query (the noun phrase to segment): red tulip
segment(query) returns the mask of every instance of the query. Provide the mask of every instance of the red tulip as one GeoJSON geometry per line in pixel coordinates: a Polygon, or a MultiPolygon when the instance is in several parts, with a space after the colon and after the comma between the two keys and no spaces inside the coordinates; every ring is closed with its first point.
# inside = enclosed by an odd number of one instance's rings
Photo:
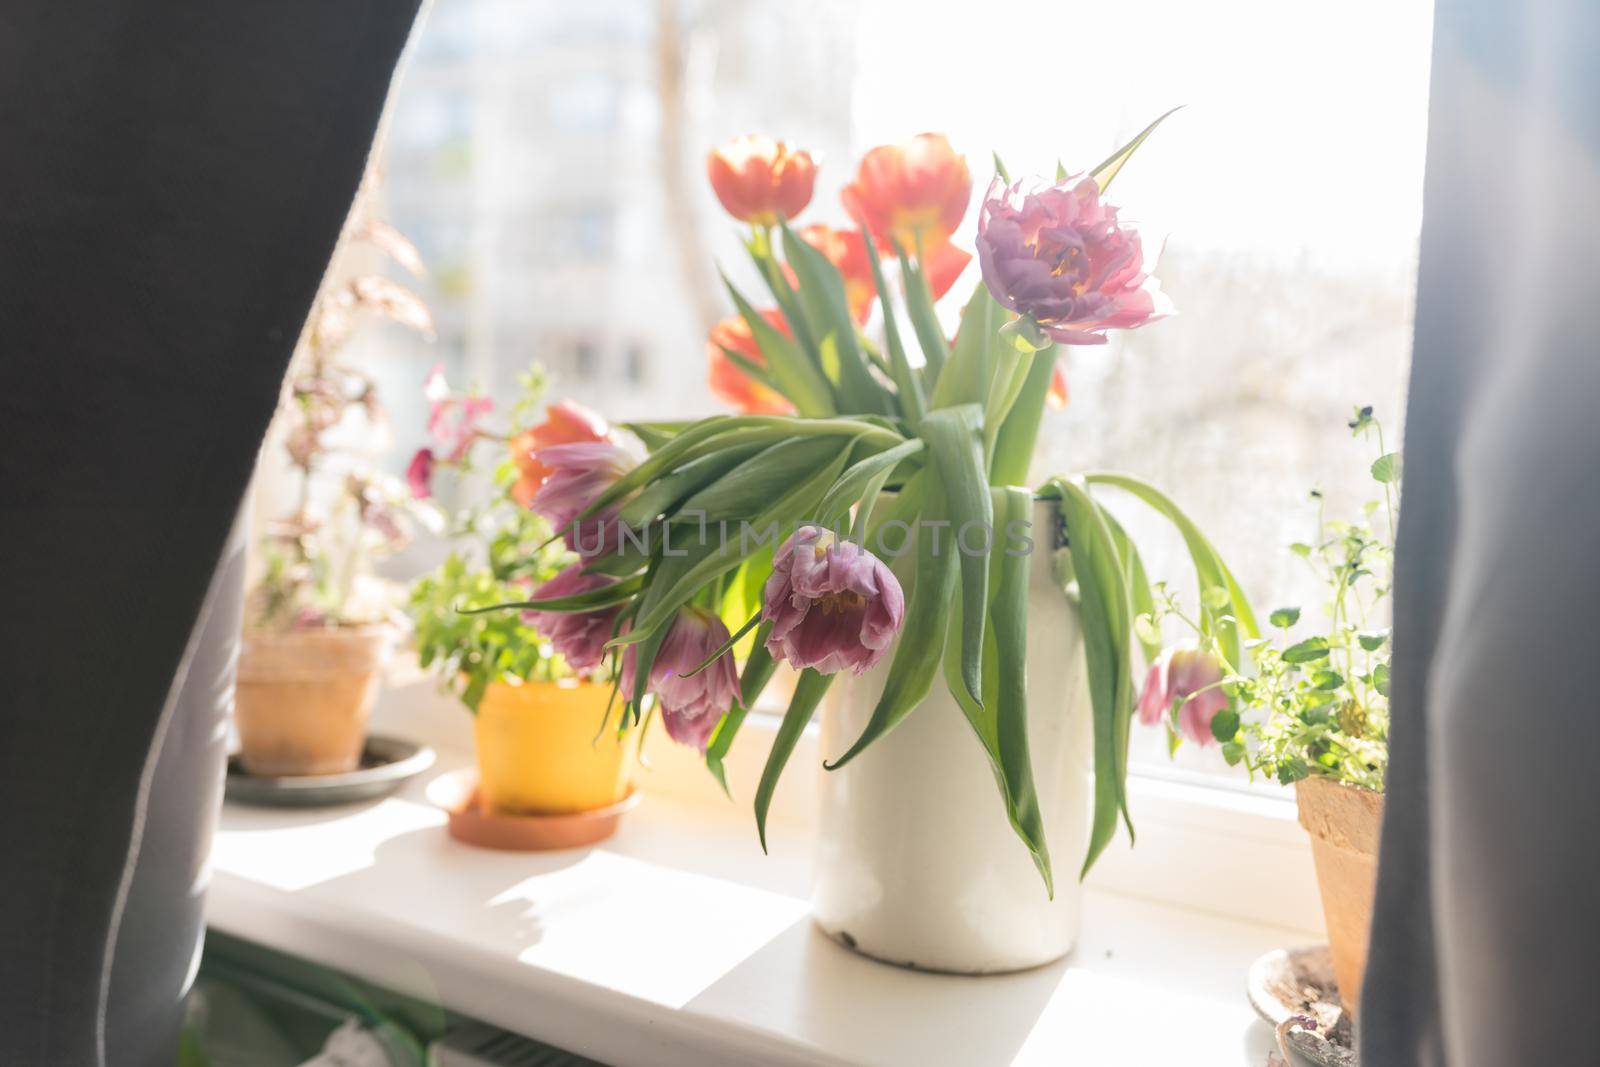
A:
{"type": "MultiPolygon", "coordinates": [[[[728,357],[727,352],[731,351],[759,366],[766,366],[766,361],[748,324],[738,315],[719,321],[708,338],[709,384],[712,392],[717,398],[744,413],[785,415],[794,413],[793,405],[781,394],[764,384],[753,379],[728,357]]],[[[786,336],[790,332],[778,309],[769,309],[761,313],[766,320],[786,336]]]]}
{"type": "Polygon", "coordinates": [[[806,207],[813,194],[816,165],[807,151],[790,149],[785,143],[764,136],[748,135],[737,138],[709,153],[707,161],[708,178],[724,209],[739,220],[765,226],[775,225],[779,219],[792,219],[806,207]]]}
{"type": "Polygon", "coordinates": [[[872,232],[875,241],[887,250],[892,237],[906,253],[929,258],[948,242],[969,208],[973,182],[964,157],[954,151],[944,134],[924,133],[902,146],[886,145],[871,149],[861,160],[856,177],[840,194],[848,213],[872,232]]]}

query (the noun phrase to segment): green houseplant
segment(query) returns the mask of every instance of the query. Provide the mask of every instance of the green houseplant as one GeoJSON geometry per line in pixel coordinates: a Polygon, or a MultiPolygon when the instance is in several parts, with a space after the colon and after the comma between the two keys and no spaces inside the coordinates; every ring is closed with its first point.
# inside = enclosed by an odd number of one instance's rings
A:
{"type": "Polygon", "coordinates": [[[434,446],[419,450],[408,469],[413,496],[431,498],[433,480],[443,471],[470,473],[483,445],[490,445],[501,457],[490,470],[488,498],[453,515],[449,533],[456,546],[437,569],[412,583],[409,606],[418,658],[473,715],[481,802],[488,811],[515,814],[563,814],[603,808],[622,801],[631,785],[635,750],[616,734],[595,735],[610,695],[610,668],[599,656],[565,658],[537,627],[535,614],[474,611],[518,597],[557,578],[572,555],[563,545],[551,542],[548,521],[526,506],[530,471],[539,471],[531,455],[536,443],[596,436],[609,432],[598,418],[570,404],[555,405],[541,424],[532,424],[545,386],[538,367],[521,377],[522,394],[507,413],[511,429],[500,435],[483,426],[494,405],[487,397],[455,394],[436,367],[426,385],[434,446]]]}
{"type": "Polygon", "coordinates": [[[269,521],[259,551],[265,566],[247,598],[235,713],[245,770],[262,775],[324,774],[352,771],[360,759],[368,717],[377,697],[382,666],[403,622],[392,587],[375,576],[373,563],[405,546],[417,521],[431,522],[430,510],[417,507],[400,482],[382,473],[377,459],[386,446],[386,416],[371,375],[345,356],[345,347],[362,320],[386,321],[431,335],[431,314],[417,295],[379,270],[362,269],[362,258],[380,258],[419,278],[425,271],[410,242],[371,212],[373,192],[369,175],[293,360],[274,426],[292,472],[295,496],[290,512],[269,521]]]}
{"type": "MultiPolygon", "coordinates": [[[[1267,620],[1278,634],[1247,643],[1248,666],[1204,632],[1188,645],[1167,650],[1151,668],[1139,703],[1142,722],[1164,723],[1174,746],[1184,737],[1202,744],[1220,742],[1225,760],[1295,788],[1301,823],[1310,833],[1336,976],[1347,1011],[1358,1006],[1366,956],[1388,756],[1390,634],[1387,624],[1387,599],[1392,588],[1394,535],[1401,477],[1401,454],[1386,450],[1382,428],[1370,407],[1361,407],[1348,424],[1354,434],[1377,444],[1370,474],[1382,495],[1367,502],[1359,519],[1328,519],[1320,491],[1311,493],[1318,511],[1313,537],[1289,547],[1326,586],[1325,622],[1304,637],[1300,607],[1279,607],[1267,620]]],[[[1175,598],[1158,587],[1156,609],[1137,623],[1151,634],[1167,616],[1192,624],[1175,598]]]]}

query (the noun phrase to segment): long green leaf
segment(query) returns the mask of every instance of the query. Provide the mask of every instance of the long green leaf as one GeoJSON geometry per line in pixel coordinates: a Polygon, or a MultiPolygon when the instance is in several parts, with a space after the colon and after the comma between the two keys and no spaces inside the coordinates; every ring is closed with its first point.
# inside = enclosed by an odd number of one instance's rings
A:
{"type": "Polygon", "coordinates": [[[924,451],[925,445],[921,439],[913,439],[859,461],[850,466],[830,490],[817,509],[816,521],[831,529],[842,518],[852,504],[867,501],[869,487],[875,482],[880,490],[883,483],[899,464],[924,451]]]}
{"type": "Polygon", "coordinates": [[[654,451],[671,440],[693,424],[688,421],[669,421],[667,422],[636,422],[619,424],[625,429],[629,430],[643,442],[648,450],[654,451]]]}
{"type": "MultiPolygon", "coordinates": [[[[959,628],[956,618],[951,618],[943,660],[947,686],[983,745],[1014,831],[1029,849],[1045,883],[1047,894],[1053,896],[1053,876],[1028,746],[1026,678],[1028,555],[1011,555],[998,545],[990,556],[993,592],[988,607],[991,623],[985,641],[985,705],[980,706],[965,693],[959,671],[959,628]]],[[[1024,488],[993,489],[997,522],[1027,521],[1032,509],[1032,494],[1024,488]]]]}
{"type": "Polygon", "coordinates": [[[558,597],[502,603],[473,609],[456,608],[459,615],[473,615],[510,610],[534,610],[561,613],[591,611],[611,606],[629,600],[642,589],[642,579],[633,578],[585,592],[565,597],[558,597]]]}
{"type": "Polygon", "coordinates": [[[1120,148],[1090,171],[1090,176],[1096,180],[1099,189],[1103,194],[1128,160],[1150,135],[1163,121],[1182,107],[1180,104],[1158,117],[1129,142],[1120,148]]]}
{"type": "Polygon", "coordinates": [[[987,483],[983,449],[982,412],[976,405],[969,404],[935,410],[926,417],[920,427],[943,485],[950,522],[948,551],[959,556],[963,602],[963,635],[961,653],[961,674],[970,697],[982,705],[982,652],[987,613],[989,565],[987,555],[964,550],[963,538],[967,531],[978,528],[991,543],[994,538],[994,508],[987,483]]]}
{"type": "Polygon", "coordinates": [[[889,350],[891,375],[897,386],[902,414],[914,424],[921,420],[926,410],[926,401],[921,380],[910,363],[900,336],[893,303],[877,251],[869,232],[864,228],[861,232],[883,316],[886,345],[889,350]]]}
{"type": "MultiPolygon", "coordinates": [[[[944,617],[956,587],[955,555],[947,549],[935,552],[926,522],[947,519],[941,480],[919,478],[917,487],[901,493],[898,503],[907,507],[920,498],[921,510],[908,512],[924,519],[924,527],[916,533],[914,566],[906,567],[897,559],[895,570],[902,583],[910,586],[903,628],[896,643],[883,691],[861,735],[840,757],[824,766],[831,771],[846,764],[877,739],[891,730],[927,696],[938,673],[945,636],[944,617]]],[[[885,512],[898,515],[898,509],[886,507],[885,512]]]]}
{"type": "MultiPolygon", "coordinates": [[[[1152,589],[1141,556],[1136,545],[1113,515],[1102,506],[1101,511],[1123,566],[1125,578],[1129,591],[1131,608],[1136,619],[1140,615],[1153,617],[1155,605],[1152,589]]],[[[1161,648],[1159,641],[1146,640],[1135,625],[1134,633],[1148,662],[1154,661],[1159,655],[1161,648]]]]}
{"type": "MultiPolygon", "coordinates": [[[[897,246],[895,250],[900,262],[909,316],[927,367],[926,375],[931,387],[935,387],[951,354],[936,313],[931,290],[919,266],[913,265],[905,252],[897,246]]],[[[986,291],[980,284],[979,289],[986,291]]]]}
{"type": "MultiPolygon", "coordinates": [[[[998,589],[991,600],[991,629],[997,653],[997,697],[994,703],[1001,766],[1004,773],[1009,813],[1014,829],[1026,843],[1045,882],[1047,894],[1053,898],[1053,877],[1041,811],[1031,764],[1028,733],[1027,668],[1029,557],[1024,554],[1010,554],[998,542],[993,550],[999,569],[998,589]]],[[[996,521],[1000,529],[1007,529],[1012,522],[1029,522],[1032,514],[1032,493],[1024,488],[1012,487],[996,490],[997,504],[1004,507],[1004,522],[996,521]]]]}
{"type": "Polygon", "coordinates": [[[786,257],[800,281],[800,303],[816,337],[831,340],[840,365],[841,383],[839,406],[841,411],[896,414],[895,400],[872,374],[857,342],[855,322],[850,312],[842,276],[825,255],[801,238],[785,223],[781,228],[786,257]]]}
{"type": "MultiPolygon", "coordinates": [[[[853,436],[868,443],[889,447],[902,443],[905,437],[879,420],[851,418],[809,418],[756,415],[739,416],[717,415],[694,423],[667,441],[644,461],[621,477],[591,503],[573,522],[593,516],[680,466],[724,449],[754,443],[767,444],[790,437],[853,436]]],[[[559,539],[574,523],[553,532],[546,544],[559,539]]]]}
{"type": "Polygon", "coordinates": [[[1066,525],[1079,591],[1080,615],[1092,705],[1094,734],[1095,801],[1090,844],[1079,877],[1083,877],[1115,836],[1119,812],[1133,834],[1127,810],[1125,752],[1121,738],[1131,723],[1132,691],[1128,596],[1114,542],[1097,505],[1080,484],[1056,477],[1047,486],[1059,499],[1066,525]]]}
{"type": "Polygon", "coordinates": [[[765,233],[758,231],[756,238],[745,245],[798,344],[816,365],[820,367],[820,353],[817,340],[803,311],[798,294],[783,271],[783,267],[772,253],[771,245],[765,233]]]}
{"type": "MultiPolygon", "coordinates": [[[[637,629],[649,633],[704,585],[737,566],[745,558],[761,548],[754,538],[746,538],[734,532],[697,558],[680,573],[667,578],[657,578],[647,595],[651,597],[641,609],[637,629]]],[[[833,460],[819,467],[810,475],[782,493],[774,502],[751,521],[757,534],[805,519],[838,477],[851,450],[846,444],[833,460]]],[[[620,638],[616,644],[630,643],[630,638],[620,638]]]]}
{"type": "Polygon", "coordinates": [[[749,302],[725,276],[723,281],[741,316],[749,327],[759,348],[765,357],[773,379],[802,416],[831,416],[837,411],[832,389],[819,368],[794,341],[786,337],[771,325],[749,302]]]}
{"type": "Polygon", "coordinates": [[[1259,629],[1249,601],[1230,569],[1197,526],[1170,498],[1149,484],[1130,476],[1110,473],[1094,473],[1085,476],[1085,484],[1113,486],[1127,491],[1168,519],[1181,534],[1196,569],[1199,585],[1199,607],[1204,621],[1211,625],[1213,620],[1218,642],[1229,663],[1243,667],[1241,629],[1245,638],[1259,637],[1259,629]],[[1220,588],[1227,592],[1229,613],[1219,616],[1207,603],[1207,589],[1220,588]]]}
{"type": "Polygon", "coordinates": [[[1000,428],[994,443],[990,461],[990,482],[995,485],[1028,485],[1028,476],[1054,370],[1056,355],[1054,347],[1035,354],[1022,388],[1000,428]]]}
{"type": "Polygon", "coordinates": [[[701,512],[709,521],[747,519],[761,512],[784,492],[839,454],[841,444],[834,438],[799,438],[777,442],[744,461],[720,478],[704,487],[684,501],[675,514],[682,516],[701,512]]]}
{"type": "Polygon", "coordinates": [[[822,675],[809,668],[801,673],[794,695],[777,732],[758,785],[754,806],[759,838],[763,852],[767,852],[766,831],[766,819],[779,778],[799,739],[824,694],[833,680],[834,675],[822,675]]]}
{"type": "Polygon", "coordinates": [[[983,404],[987,399],[998,330],[1006,320],[1007,313],[992,297],[985,286],[979,285],[963,310],[957,335],[948,363],[938,377],[930,404],[932,410],[965,403],[983,404]]]}
{"type": "Polygon", "coordinates": [[[765,447],[761,441],[729,447],[689,462],[657,479],[619,510],[618,515],[623,522],[634,527],[644,526],[673,509],[692,494],[715,482],[758,453],[765,447]]]}

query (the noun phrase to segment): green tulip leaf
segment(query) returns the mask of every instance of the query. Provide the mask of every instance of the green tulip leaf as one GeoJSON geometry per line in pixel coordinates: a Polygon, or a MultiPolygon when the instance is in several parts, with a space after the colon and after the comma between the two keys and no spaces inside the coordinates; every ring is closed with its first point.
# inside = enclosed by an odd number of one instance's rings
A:
{"type": "Polygon", "coordinates": [[[758,784],[754,807],[759,838],[763,852],[767,852],[766,821],[772,799],[783,770],[806,726],[810,721],[818,704],[836,675],[822,675],[809,668],[801,672],[794,695],[780,725],[758,784]]]}
{"type": "Polygon", "coordinates": [[[1100,192],[1104,193],[1125,164],[1150,135],[1163,121],[1182,107],[1182,105],[1171,109],[1157,118],[1130,141],[1090,171],[1090,176],[1096,180],[1100,192]]]}

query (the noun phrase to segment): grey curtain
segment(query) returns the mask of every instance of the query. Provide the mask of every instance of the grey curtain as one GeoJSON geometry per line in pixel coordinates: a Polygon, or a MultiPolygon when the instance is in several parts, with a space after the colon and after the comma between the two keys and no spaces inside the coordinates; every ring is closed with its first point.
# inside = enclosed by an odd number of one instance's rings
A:
{"type": "Polygon", "coordinates": [[[227,633],[238,607],[215,576],[291,352],[357,184],[418,0],[241,0],[207,5],[171,0],[10,0],[0,6],[0,795],[0,1063],[10,1067],[169,1067],[200,924],[197,870],[217,807],[215,718],[228,681],[227,633]],[[209,587],[213,626],[197,629],[209,587]],[[174,688],[186,661],[188,688],[174,688]]]}
{"type": "Polygon", "coordinates": [[[1392,756],[1371,952],[1362,1006],[1362,1062],[1369,1067],[1499,1067],[1596,1062],[1595,1044],[1580,1022],[1593,1016],[1593,972],[1600,949],[1600,806],[1595,799],[1600,716],[1594,679],[1600,640],[1600,323],[1600,5],[1590,0],[1440,0],[1436,13],[1424,218],[1396,586],[1392,756]]]}

